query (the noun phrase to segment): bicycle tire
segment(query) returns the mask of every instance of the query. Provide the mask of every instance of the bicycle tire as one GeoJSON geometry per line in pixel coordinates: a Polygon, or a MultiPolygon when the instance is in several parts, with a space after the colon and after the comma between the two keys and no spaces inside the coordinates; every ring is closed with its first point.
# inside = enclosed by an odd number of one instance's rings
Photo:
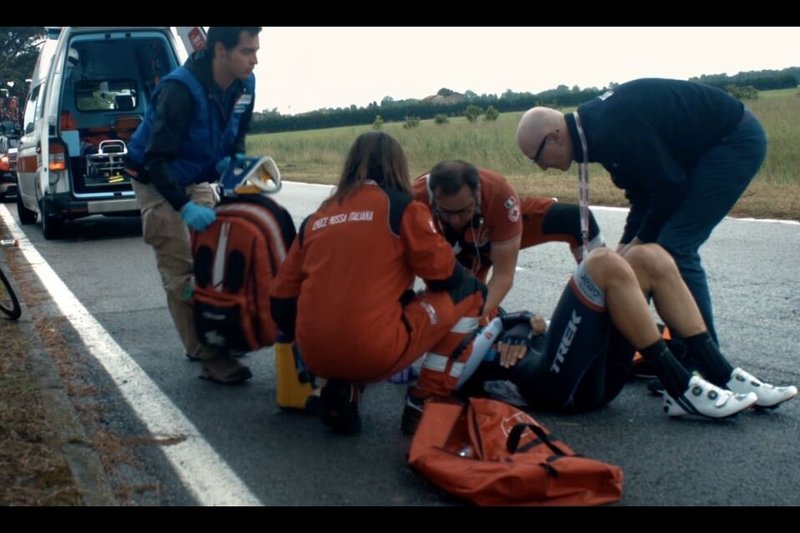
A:
{"type": "Polygon", "coordinates": [[[0,287],[0,310],[11,320],[17,320],[21,315],[21,309],[19,301],[15,292],[11,286],[7,277],[0,267],[0,281],[2,281],[2,287],[0,287]]]}

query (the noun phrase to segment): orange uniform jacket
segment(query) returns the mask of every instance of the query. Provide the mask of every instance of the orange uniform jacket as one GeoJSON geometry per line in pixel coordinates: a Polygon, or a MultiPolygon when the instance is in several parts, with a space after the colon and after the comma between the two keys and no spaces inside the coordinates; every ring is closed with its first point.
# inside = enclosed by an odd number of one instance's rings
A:
{"type": "Polygon", "coordinates": [[[273,286],[271,294],[274,298],[297,298],[296,341],[310,370],[317,375],[367,381],[382,375],[395,364],[410,342],[408,327],[404,321],[400,297],[411,287],[416,275],[427,281],[448,279],[454,272],[455,259],[449,245],[436,230],[429,210],[405,193],[385,191],[373,182],[368,182],[341,203],[333,200],[304,221],[273,286]]]}

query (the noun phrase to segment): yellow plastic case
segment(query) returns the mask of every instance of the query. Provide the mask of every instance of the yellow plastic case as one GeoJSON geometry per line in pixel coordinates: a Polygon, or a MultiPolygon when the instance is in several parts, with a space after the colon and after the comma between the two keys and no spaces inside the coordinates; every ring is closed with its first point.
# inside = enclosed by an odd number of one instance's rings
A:
{"type": "Polygon", "coordinates": [[[275,346],[276,368],[276,402],[280,408],[305,409],[309,408],[308,400],[312,395],[313,389],[310,383],[300,383],[292,349],[293,343],[287,343],[277,342],[275,346]]]}

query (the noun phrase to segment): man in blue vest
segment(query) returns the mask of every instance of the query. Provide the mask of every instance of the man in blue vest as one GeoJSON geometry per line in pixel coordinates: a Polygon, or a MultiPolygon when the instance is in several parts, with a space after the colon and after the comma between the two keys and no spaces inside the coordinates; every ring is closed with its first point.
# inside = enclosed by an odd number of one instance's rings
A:
{"type": "Polygon", "coordinates": [[[134,190],[142,213],[144,240],[153,247],[171,315],[188,357],[203,362],[203,377],[221,383],[236,383],[251,378],[250,370],[228,354],[200,344],[194,327],[192,306],[189,300],[193,284],[193,265],[189,230],[204,231],[215,219],[214,206],[219,199],[213,183],[218,181],[220,162],[245,152],[245,137],[253,112],[255,83],[253,70],[257,62],[260,27],[210,27],[205,49],[193,53],[183,66],[165,76],[154,92],[152,102],[143,121],[128,145],[134,190]]]}

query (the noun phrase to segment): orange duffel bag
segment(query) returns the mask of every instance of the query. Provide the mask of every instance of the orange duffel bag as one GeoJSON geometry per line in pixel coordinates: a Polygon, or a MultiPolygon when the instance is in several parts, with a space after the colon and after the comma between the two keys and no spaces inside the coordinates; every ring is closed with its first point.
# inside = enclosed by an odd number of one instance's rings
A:
{"type": "Polygon", "coordinates": [[[433,402],[427,404],[410,449],[409,464],[443,490],[479,505],[598,505],[621,500],[623,476],[621,469],[614,465],[577,455],[565,443],[552,437],[547,429],[526,413],[508,404],[494,400],[471,398],[466,406],[433,402]]]}

